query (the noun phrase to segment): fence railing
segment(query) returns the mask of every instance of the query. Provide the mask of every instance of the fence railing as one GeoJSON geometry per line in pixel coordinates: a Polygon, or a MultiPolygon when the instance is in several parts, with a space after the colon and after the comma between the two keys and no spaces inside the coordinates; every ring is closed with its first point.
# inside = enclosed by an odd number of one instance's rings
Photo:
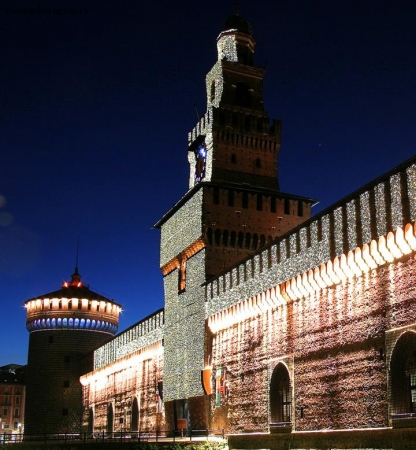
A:
{"type": "Polygon", "coordinates": [[[165,430],[155,430],[125,431],[112,432],[102,431],[90,433],[85,432],[81,433],[46,433],[42,434],[8,433],[4,433],[0,434],[0,444],[18,443],[53,442],[67,443],[68,442],[77,442],[81,443],[92,442],[149,442],[170,441],[168,442],[182,441],[188,441],[224,439],[225,437],[224,430],[203,429],[165,430]]]}

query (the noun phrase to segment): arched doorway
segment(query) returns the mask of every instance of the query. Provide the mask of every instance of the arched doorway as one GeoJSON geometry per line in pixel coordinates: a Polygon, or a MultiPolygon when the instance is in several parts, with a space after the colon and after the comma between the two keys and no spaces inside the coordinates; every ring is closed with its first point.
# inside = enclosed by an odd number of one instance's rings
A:
{"type": "Polygon", "coordinates": [[[405,332],[398,340],[393,351],[390,363],[390,389],[391,411],[392,415],[400,415],[410,413],[416,413],[416,333],[412,332],[405,332]]]}
{"type": "Polygon", "coordinates": [[[135,397],[132,404],[131,417],[131,431],[138,431],[139,429],[139,410],[137,397],[135,397]]]}
{"type": "Polygon", "coordinates": [[[289,373],[285,364],[279,363],[275,368],[272,375],[270,385],[270,426],[288,426],[291,424],[292,390],[289,373]]]}
{"type": "Polygon", "coordinates": [[[114,416],[113,407],[112,403],[108,403],[107,408],[107,432],[111,433],[114,429],[114,416]]]}

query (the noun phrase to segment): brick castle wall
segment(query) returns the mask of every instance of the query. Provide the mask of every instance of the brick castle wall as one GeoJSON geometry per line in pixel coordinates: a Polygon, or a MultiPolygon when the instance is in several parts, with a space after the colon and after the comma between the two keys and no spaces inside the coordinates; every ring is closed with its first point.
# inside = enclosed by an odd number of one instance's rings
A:
{"type": "Polygon", "coordinates": [[[297,431],[373,427],[384,427],[389,425],[387,394],[387,377],[385,339],[385,330],[416,322],[416,311],[408,306],[416,300],[415,285],[415,257],[404,257],[399,262],[372,271],[357,279],[321,291],[320,296],[311,296],[284,305],[235,325],[216,334],[213,340],[213,366],[226,366],[230,393],[223,407],[215,408],[212,401],[212,427],[227,428],[228,432],[267,431],[269,422],[269,396],[271,375],[277,364],[282,361],[289,369],[293,388],[292,409],[292,423],[297,431]]]}

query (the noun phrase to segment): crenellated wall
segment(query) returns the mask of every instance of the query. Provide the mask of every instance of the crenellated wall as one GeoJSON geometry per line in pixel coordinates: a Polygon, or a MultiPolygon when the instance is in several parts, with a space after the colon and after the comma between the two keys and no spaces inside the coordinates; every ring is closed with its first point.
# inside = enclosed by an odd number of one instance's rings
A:
{"type": "Polygon", "coordinates": [[[206,308],[206,318],[237,303],[244,299],[252,297],[294,278],[333,259],[365,245],[370,246],[373,240],[378,245],[379,238],[416,219],[416,165],[413,159],[398,167],[385,176],[380,178],[306,222],[281,238],[276,239],[275,243],[210,282],[206,286],[207,303],[206,308]]]}
{"type": "Polygon", "coordinates": [[[165,320],[164,309],[160,309],[118,335],[110,341],[94,351],[94,371],[113,363],[119,359],[124,357],[163,339],[164,335],[165,320]]]}

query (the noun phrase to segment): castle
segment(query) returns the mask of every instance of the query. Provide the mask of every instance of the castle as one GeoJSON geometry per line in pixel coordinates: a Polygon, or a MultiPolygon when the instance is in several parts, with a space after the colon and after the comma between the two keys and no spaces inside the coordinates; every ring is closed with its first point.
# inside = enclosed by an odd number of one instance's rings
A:
{"type": "MultiPolygon", "coordinates": [[[[280,121],[270,121],[263,105],[263,69],[253,66],[254,40],[250,24],[237,14],[227,20],[217,40],[218,59],[206,77],[207,112],[188,135],[189,190],[154,226],[161,230],[160,263],[164,281],[165,307],[94,349],[92,365],[80,377],[82,388],[82,427],[87,432],[162,429],[224,429],[227,433],[284,432],[411,427],[416,407],[416,314],[412,306],[415,300],[416,200],[416,159],[411,159],[311,218],[313,199],[281,192],[278,180],[278,155],[280,147],[280,121]]],[[[42,315],[50,295],[32,301],[42,328],[30,334],[42,334],[47,341],[51,331],[42,323],[42,315]]],[[[86,335],[92,331],[73,326],[69,332],[86,335]]],[[[115,326],[119,305],[111,305],[110,309],[117,312],[111,323],[115,326]]]]}

